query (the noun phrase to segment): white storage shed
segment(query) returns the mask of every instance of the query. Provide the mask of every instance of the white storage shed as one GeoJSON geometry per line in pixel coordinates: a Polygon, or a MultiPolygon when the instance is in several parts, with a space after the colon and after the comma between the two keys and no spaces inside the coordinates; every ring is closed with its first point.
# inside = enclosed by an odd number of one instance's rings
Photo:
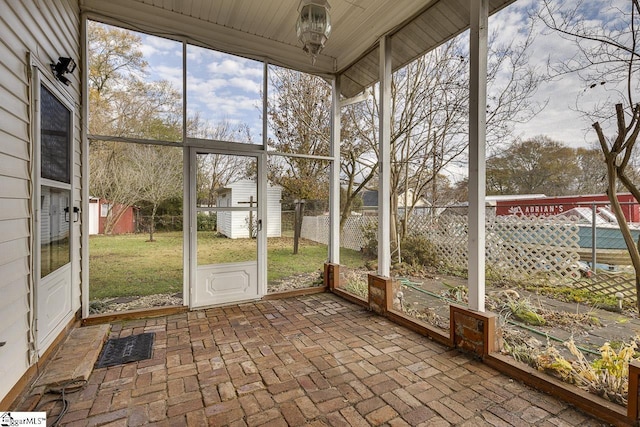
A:
{"type": "MultiPolygon", "coordinates": [[[[255,236],[256,212],[249,212],[249,207],[256,207],[257,203],[256,181],[246,179],[234,182],[219,190],[216,200],[216,207],[221,208],[229,207],[240,208],[247,208],[247,210],[218,211],[216,215],[217,231],[229,238],[233,239],[250,237],[250,230],[253,229],[255,236]]],[[[266,221],[267,237],[281,237],[281,203],[282,187],[269,185],[267,187],[267,216],[266,221]]]]}

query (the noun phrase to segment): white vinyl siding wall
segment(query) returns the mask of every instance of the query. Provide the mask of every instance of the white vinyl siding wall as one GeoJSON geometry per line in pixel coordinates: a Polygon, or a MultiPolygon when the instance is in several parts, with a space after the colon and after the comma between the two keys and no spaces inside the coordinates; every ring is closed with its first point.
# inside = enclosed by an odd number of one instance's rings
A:
{"type": "MultiPolygon", "coordinates": [[[[252,197],[257,206],[257,193],[256,189],[257,185],[255,181],[239,181],[228,186],[231,190],[231,206],[235,207],[248,208],[250,199],[252,197]]],[[[230,234],[226,235],[231,238],[250,238],[249,227],[249,212],[226,212],[231,214],[230,234]]],[[[253,215],[254,221],[257,220],[257,211],[253,211],[253,215]]]]}
{"type": "Polygon", "coordinates": [[[267,185],[267,216],[266,220],[267,232],[267,237],[281,237],[282,213],[281,203],[282,193],[282,187],[267,185]]]}
{"type": "MultiPolygon", "coordinates": [[[[30,70],[29,53],[44,66],[42,72],[46,76],[52,76],[49,64],[60,56],[70,56],[80,63],[80,18],[77,0],[5,0],[0,3],[0,97],[0,207],[0,304],[0,341],[7,343],[0,350],[0,400],[2,400],[34,361],[30,359],[29,344],[30,286],[33,250],[30,242],[32,238],[31,185],[32,145],[31,128],[33,111],[29,101],[31,90],[28,74],[30,70]]],[[[79,162],[81,158],[80,129],[80,73],[78,69],[70,76],[71,86],[60,86],[76,104],[74,111],[74,147],[76,164],[74,168],[74,205],[80,206],[81,183],[79,162]]],[[[80,222],[74,224],[76,243],[76,252],[73,256],[74,267],[73,288],[73,309],[77,310],[80,305],[80,222]]]]}

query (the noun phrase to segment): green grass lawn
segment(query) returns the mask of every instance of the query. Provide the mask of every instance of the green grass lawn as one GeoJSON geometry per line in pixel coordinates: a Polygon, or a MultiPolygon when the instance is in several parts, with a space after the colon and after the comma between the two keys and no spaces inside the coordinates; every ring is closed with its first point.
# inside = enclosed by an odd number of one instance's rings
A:
{"type": "MultiPolygon", "coordinates": [[[[328,257],[327,246],[325,245],[306,240],[300,242],[298,254],[293,256],[293,238],[268,238],[268,245],[267,266],[268,274],[268,282],[278,280],[296,274],[317,271],[321,271],[328,257]]],[[[353,268],[362,267],[368,258],[364,257],[361,252],[342,248],[340,252],[340,264],[353,268]]]]}
{"type": "MultiPolygon", "coordinates": [[[[95,299],[173,293],[181,292],[183,287],[183,241],[181,232],[155,233],[156,242],[147,242],[148,236],[143,234],[111,236],[91,236],[89,240],[90,244],[90,299],[95,299]]],[[[327,246],[305,240],[301,241],[298,255],[292,255],[293,238],[268,238],[268,278],[269,282],[278,280],[296,274],[320,271],[327,258],[327,246]]],[[[255,259],[256,247],[256,240],[221,238],[210,232],[199,232],[199,264],[216,263],[227,263],[255,259]]],[[[363,266],[366,259],[357,251],[341,249],[341,264],[353,268],[363,266]]]]}
{"type": "Polygon", "coordinates": [[[159,294],[181,292],[183,279],[182,254],[182,233],[157,233],[156,242],[147,242],[148,235],[90,236],[89,242],[90,300],[112,297],[159,294]]]}

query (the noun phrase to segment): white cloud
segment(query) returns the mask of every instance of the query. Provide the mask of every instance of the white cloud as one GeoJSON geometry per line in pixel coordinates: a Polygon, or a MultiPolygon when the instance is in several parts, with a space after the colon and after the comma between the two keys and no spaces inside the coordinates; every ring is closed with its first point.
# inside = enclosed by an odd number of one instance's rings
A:
{"type": "Polygon", "coordinates": [[[181,91],[183,83],[182,67],[172,66],[161,64],[162,65],[153,66],[152,71],[154,75],[163,80],[166,80],[170,82],[172,86],[181,91]]]}
{"type": "Polygon", "coordinates": [[[263,69],[262,64],[252,61],[239,58],[226,58],[221,61],[210,63],[207,68],[209,72],[227,76],[239,76],[255,78],[262,78],[263,69]]]}
{"type": "Polygon", "coordinates": [[[260,95],[262,88],[262,82],[245,78],[232,78],[228,80],[230,86],[240,89],[244,91],[260,95]]]}
{"type": "Polygon", "coordinates": [[[151,64],[157,61],[169,60],[170,61],[181,60],[182,54],[182,44],[179,42],[159,37],[143,34],[139,34],[142,39],[142,43],[140,49],[145,59],[151,64]]]}
{"type": "Polygon", "coordinates": [[[155,47],[149,44],[145,44],[143,43],[140,48],[141,51],[144,58],[148,58],[156,54],[159,51],[155,47]]]}
{"type": "MultiPolygon", "coordinates": [[[[263,70],[262,63],[194,46],[187,47],[187,106],[191,114],[198,113],[201,118],[213,124],[223,121],[233,124],[245,123],[252,127],[254,138],[261,130],[260,113],[263,70]]],[[[182,69],[182,47],[181,43],[153,36],[143,36],[142,53],[149,64],[150,78],[154,80],[167,80],[176,88],[181,90],[183,82],[182,69]]]]}
{"type": "MultiPolygon", "coordinates": [[[[591,126],[592,120],[587,119],[579,110],[590,111],[600,102],[612,94],[615,89],[611,84],[589,90],[577,75],[569,74],[543,84],[533,98],[533,102],[548,103],[546,108],[529,122],[515,126],[515,135],[525,139],[538,135],[545,135],[574,147],[581,146],[591,146],[597,137],[591,126]]],[[[545,71],[548,61],[554,62],[571,58],[576,54],[576,48],[572,42],[563,38],[557,33],[550,31],[540,23],[536,28],[537,35],[528,53],[530,57],[530,64],[537,67],[540,71],[545,71]]],[[[497,40],[502,41],[517,40],[523,36],[522,30],[526,28],[527,11],[539,3],[535,0],[520,0],[492,17],[489,24],[491,30],[497,29],[497,40]]],[[[601,26],[613,25],[614,19],[620,16],[611,15],[610,4],[616,3],[623,9],[628,9],[628,0],[613,0],[605,2],[601,0],[587,0],[582,9],[585,24],[601,26]]]]}
{"type": "Polygon", "coordinates": [[[252,97],[257,99],[261,99],[261,82],[244,78],[223,78],[219,77],[204,79],[195,77],[190,74],[187,81],[188,92],[203,97],[207,97],[216,94],[224,94],[230,97],[252,97]]]}
{"type": "MultiPolygon", "coordinates": [[[[187,50],[189,99],[188,106],[193,112],[197,108],[203,118],[213,121],[224,119],[235,123],[256,121],[259,116],[260,95],[262,88],[263,63],[193,46],[188,46],[187,50]]],[[[515,126],[516,137],[527,138],[543,134],[573,146],[590,146],[596,138],[590,124],[575,107],[587,110],[608,94],[605,87],[585,91],[584,83],[575,76],[568,75],[561,79],[543,84],[533,98],[534,102],[544,103],[548,101],[547,107],[529,122],[515,126]]],[[[168,79],[177,89],[182,87],[181,61],[182,47],[180,43],[158,37],[144,36],[142,50],[149,63],[153,79],[168,79]]],[[[539,0],[519,0],[492,17],[489,22],[489,28],[499,42],[519,41],[523,39],[527,25],[527,13],[540,4],[539,0]]],[[[573,44],[556,34],[538,27],[538,34],[530,51],[530,63],[540,70],[545,70],[549,59],[553,60],[571,57],[575,51],[573,44]]],[[[586,24],[613,25],[619,17],[610,8],[611,3],[628,9],[628,0],[585,0],[584,16],[586,24]]],[[[468,43],[468,33],[465,34],[464,43],[468,43]]]]}
{"type": "Polygon", "coordinates": [[[177,50],[181,56],[182,51],[182,43],[176,41],[155,36],[147,35],[142,35],[143,39],[143,48],[147,50],[153,54],[162,55],[167,55],[174,54],[177,50]]]}

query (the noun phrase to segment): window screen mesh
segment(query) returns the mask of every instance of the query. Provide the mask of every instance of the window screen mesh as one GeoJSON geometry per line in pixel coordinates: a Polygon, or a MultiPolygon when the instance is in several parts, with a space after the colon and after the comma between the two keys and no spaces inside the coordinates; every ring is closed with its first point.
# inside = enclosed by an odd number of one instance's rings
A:
{"type": "Polygon", "coordinates": [[[71,122],[70,111],[45,87],[41,85],[41,177],[48,179],[66,183],[70,183],[70,164],[69,160],[70,152],[71,128],[70,130],[71,122]]]}

